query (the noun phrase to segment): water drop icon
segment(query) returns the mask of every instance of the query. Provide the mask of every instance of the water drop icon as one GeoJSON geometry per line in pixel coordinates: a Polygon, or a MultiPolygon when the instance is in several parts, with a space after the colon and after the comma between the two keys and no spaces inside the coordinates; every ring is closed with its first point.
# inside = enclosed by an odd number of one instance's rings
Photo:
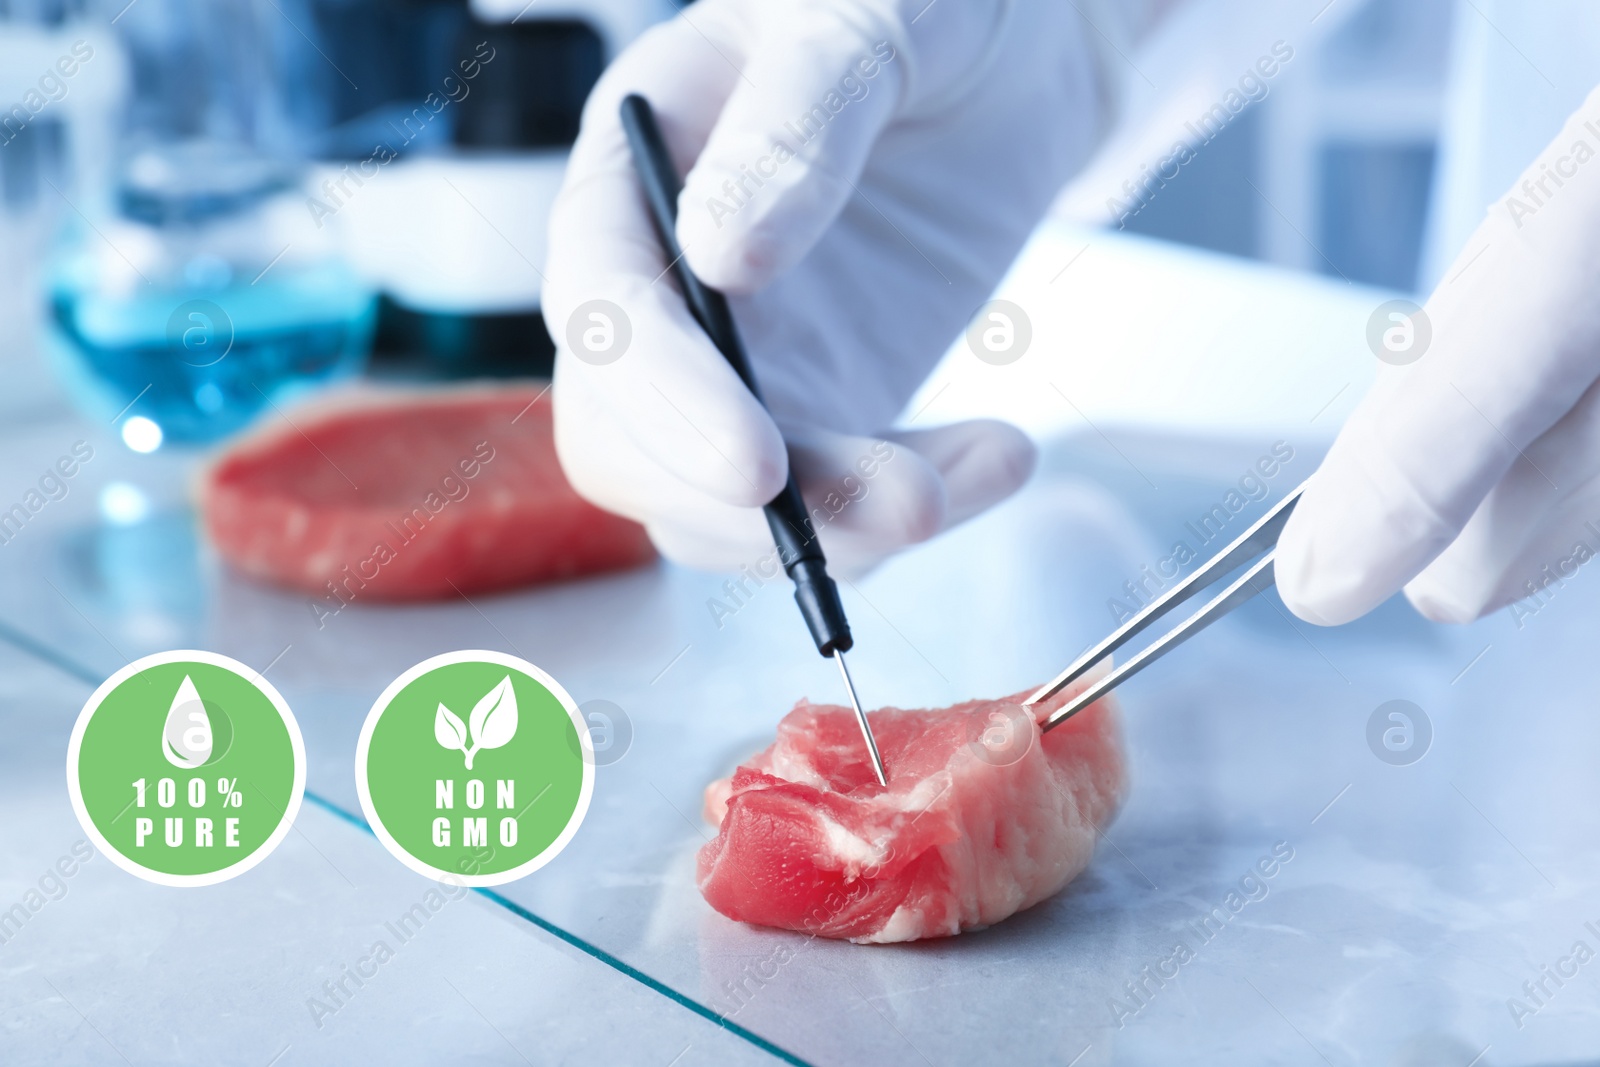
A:
{"type": "Polygon", "coordinates": [[[213,749],[213,737],[209,716],[190,677],[186,675],[177,690],[166,718],[163,731],[162,750],[168,762],[183,770],[193,770],[203,765],[211,756],[213,749]]]}

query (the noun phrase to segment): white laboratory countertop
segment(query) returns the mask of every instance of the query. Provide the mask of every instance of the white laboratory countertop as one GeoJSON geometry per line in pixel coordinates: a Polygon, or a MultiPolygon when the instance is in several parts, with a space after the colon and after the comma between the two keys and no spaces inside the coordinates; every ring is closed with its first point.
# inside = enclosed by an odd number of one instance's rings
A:
{"type": "MultiPolygon", "coordinates": [[[[67,732],[91,686],[131,657],[170,647],[208,648],[265,668],[294,708],[306,738],[309,796],[293,834],[258,868],[225,885],[186,891],[147,886],[96,857],[0,951],[0,1057],[9,1062],[266,1063],[396,1062],[944,1064],[1014,1062],[1090,1065],[1196,1063],[1547,1065],[1579,1062],[1600,1047],[1600,965],[1585,966],[1517,1025],[1506,1003],[1600,928],[1600,721],[1592,713],[1600,662],[1588,649],[1600,586],[1582,574],[1520,629],[1504,613],[1469,628],[1429,626],[1398,602],[1338,631],[1292,621],[1273,596],[1252,603],[1123,688],[1134,791],[1086,874],[1056,898],[985,933],[911,946],[855,947],[736,925],[710,911],[692,886],[701,787],[770,735],[776,718],[798,697],[836,698],[837,676],[808,649],[785,587],[772,583],[718,629],[706,605],[722,580],[666,566],[498,597],[402,608],[350,607],[319,629],[303,599],[233,577],[198,543],[183,497],[192,458],[127,454],[105,428],[46,413],[8,430],[0,464],[0,499],[17,495],[78,436],[98,449],[69,492],[0,549],[1,907],[9,906],[79,837],[61,773],[67,732]],[[580,700],[609,699],[632,719],[632,748],[600,770],[585,827],[559,859],[491,899],[477,895],[451,906],[335,1016],[316,1029],[304,1001],[427,888],[358,826],[352,758],[361,718],[386,682],[425,656],[462,646],[506,649],[546,667],[580,700]],[[1379,761],[1365,740],[1369,715],[1391,698],[1419,704],[1434,727],[1430,750],[1409,767],[1379,761]],[[1275,844],[1294,855],[1209,942],[1191,930],[1275,844]],[[112,479],[138,483],[158,504],[148,521],[117,527],[98,519],[95,494],[112,479]],[[1195,957],[1138,1003],[1124,989],[1183,940],[1195,957]],[[783,943],[794,957],[742,1007],[726,991],[783,943]]],[[[1017,293],[1087,241],[1099,264],[1059,301],[1028,297],[1040,359],[997,369],[952,358],[925,396],[927,421],[1008,408],[1049,439],[1038,479],[1015,501],[844,589],[861,649],[852,662],[867,701],[914,706],[1014,691],[1046,677],[1114,623],[1106,601],[1157,559],[1277,440],[1296,452],[1271,484],[1274,499],[1301,478],[1371,372],[1361,333],[1381,295],[1116,237],[1055,229],[1040,236],[1007,289],[1017,293]],[[1187,350],[1221,373],[1185,380],[1187,350]],[[1046,411],[1041,380],[1073,401],[1046,411]]]]}

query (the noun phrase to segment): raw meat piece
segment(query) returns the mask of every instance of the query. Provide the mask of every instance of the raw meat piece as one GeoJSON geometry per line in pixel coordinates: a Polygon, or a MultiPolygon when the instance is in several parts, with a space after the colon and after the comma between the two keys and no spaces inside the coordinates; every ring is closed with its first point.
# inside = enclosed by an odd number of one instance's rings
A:
{"type": "MultiPolygon", "coordinates": [[[[1109,695],[1047,734],[1040,734],[1033,716],[1018,706],[1028,691],[1000,700],[971,702],[936,710],[881,709],[868,714],[890,778],[887,790],[876,783],[851,709],[802,701],[780,722],[776,743],[706,790],[706,815],[721,831],[699,853],[698,880],[703,896],[717,911],[737,920],[859,942],[897,942],[950,935],[991,925],[1054,894],[1086,868],[1098,833],[1114,816],[1125,792],[1126,778],[1118,711],[1109,695]]],[[[1090,682],[1086,679],[1036,709],[1040,720],[1090,682]]]]}
{"type": "Polygon", "coordinates": [[[550,401],[543,382],[381,395],[273,420],[266,430],[233,446],[205,473],[201,488],[202,515],[208,534],[222,556],[248,575],[320,594],[335,612],[347,601],[451,597],[633,566],[655,557],[643,527],[599,509],[576,495],[560,469],[552,438],[550,401]]]}

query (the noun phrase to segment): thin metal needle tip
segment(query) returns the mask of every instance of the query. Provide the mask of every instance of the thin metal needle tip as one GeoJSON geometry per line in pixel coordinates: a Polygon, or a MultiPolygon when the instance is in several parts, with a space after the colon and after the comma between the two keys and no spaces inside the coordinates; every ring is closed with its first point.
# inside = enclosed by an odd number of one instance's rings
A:
{"type": "Polygon", "coordinates": [[[842,652],[835,648],[833,655],[837,662],[854,711],[867,746],[876,776],[881,785],[887,787],[887,779],[883,763],[867,717],[861,705],[842,652]]]}

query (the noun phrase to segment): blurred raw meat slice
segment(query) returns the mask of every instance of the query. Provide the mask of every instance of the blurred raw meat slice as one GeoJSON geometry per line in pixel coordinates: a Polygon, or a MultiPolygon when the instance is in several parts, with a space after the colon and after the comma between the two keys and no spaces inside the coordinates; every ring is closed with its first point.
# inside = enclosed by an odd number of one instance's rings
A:
{"type": "Polygon", "coordinates": [[[576,495],[560,469],[553,443],[550,400],[544,382],[374,396],[268,420],[268,428],[230,447],[203,476],[200,493],[204,526],[220,554],[245,574],[318,594],[335,610],[345,601],[423,599],[484,592],[635,566],[655,557],[643,527],[597,508],[576,495]]]}

